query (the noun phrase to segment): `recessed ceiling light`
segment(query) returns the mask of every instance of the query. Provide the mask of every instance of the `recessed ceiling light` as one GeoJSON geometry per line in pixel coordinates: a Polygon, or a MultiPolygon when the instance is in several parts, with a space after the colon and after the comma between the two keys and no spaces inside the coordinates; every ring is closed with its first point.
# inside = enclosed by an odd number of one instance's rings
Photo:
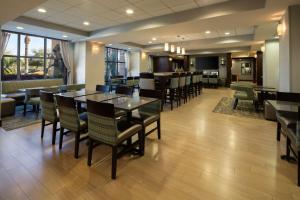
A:
{"type": "Polygon", "coordinates": [[[16,29],[21,30],[25,29],[24,28],[20,26],[17,26],[16,29]]]}
{"type": "Polygon", "coordinates": [[[135,12],[131,9],[127,9],[126,12],[129,16],[130,15],[134,13],[135,12]]]}
{"type": "Polygon", "coordinates": [[[150,44],[152,44],[152,41],[147,42],[150,44]]]}
{"type": "Polygon", "coordinates": [[[66,35],[62,35],[63,38],[68,38],[68,36],[66,35]]]}
{"type": "Polygon", "coordinates": [[[107,45],[112,46],[111,42],[110,44],[107,45]]]}
{"type": "Polygon", "coordinates": [[[212,32],[208,30],[204,33],[209,34],[212,32]]]}
{"type": "Polygon", "coordinates": [[[155,41],[158,39],[154,37],[153,36],[152,40],[155,41]]]}
{"type": "Polygon", "coordinates": [[[39,8],[37,11],[41,13],[46,13],[47,11],[47,10],[43,8],[39,8]]]}
{"type": "Polygon", "coordinates": [[[230,35],[230,32],[225,32],[225,35],[230,35]]]}
{"type": "Polygon", "coordinates": [[[131,48],[128,48],[128,50],[131,50],[131,48]]]}
{"type": "Polygon", "coordinates": [[[84,20],[83,25],[88,26],[90,25],[90,22],[86,21],[85,22],[84,20]]]}

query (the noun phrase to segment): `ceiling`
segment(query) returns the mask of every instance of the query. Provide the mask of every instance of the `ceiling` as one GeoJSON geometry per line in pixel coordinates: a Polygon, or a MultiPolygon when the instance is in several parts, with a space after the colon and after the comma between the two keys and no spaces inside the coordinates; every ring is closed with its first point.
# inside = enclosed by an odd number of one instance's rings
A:
{"type": "Polygon", "coordinates": [[[143,49],[150,52],[162,52],[164,42],[171,43],[186,48],[188,53],[217,51],[219,49],[222,51],[236,51],[238,48],[255,50],[259,49],[264,40],[273,39],[276,32],[276,27],[285,10],[289,5],[300,4],[300,0],[188,0],[48,0],[38,6],[34,6],[13,21],[7,23],[1,28],[15,31],[15,26],[23,26],[25,32],[43,35],[50,37],[60,38],[63,35],[69,35],[68,39],[75,41],[82,40],[89,40],[99,42],[117,47],[136,49],[143,49]],[[126,9],[134,9],[133,15],[126,15],[126,9]],[[39,8],[47,9],[47,13],[40,13],[36,11],[39,8]],[[87,26],[83,25],[83,21],[89,21],[91,25],[87,26]],[[227,31],[230,35],[224,35],[227,31]],[[209,35],[205,32],[209,30],[209,35]],[[155,36],[156,40],[152,40],[155,36]]]}

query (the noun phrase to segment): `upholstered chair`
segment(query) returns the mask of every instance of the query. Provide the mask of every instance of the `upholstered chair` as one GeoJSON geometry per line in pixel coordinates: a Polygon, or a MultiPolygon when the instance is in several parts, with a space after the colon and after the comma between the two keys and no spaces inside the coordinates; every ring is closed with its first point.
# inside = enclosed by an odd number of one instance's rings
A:
{"type": "Polygon", "coordinates": [[[187,103],[187,96],[185,91],[186,81],[186,77],[185,73],[181,73],[179,79],[179,90],[180,96],[179,101],[179,105],[181,105],[181,98],[183,98],[185,104],[186,101],[187,103]]]}
{"type": "Polygon", "coordinates": [[[60,119],[60,134],[59,149],[62,149],[63,140],[63,136],[67,133],[72,132],[75,134],[75,144],[74,157],[78,159],[79,149],[79,143],[84,140],[87,139],[87,135],[83,135],[88,132],[87,131],[88,126],[87,121],[87,117],[86,113],[83,113],[79,114],[75,103],[74,98],[57,95],[56,98],[59,111],[60,119]],[[65,132],[64,131],[65,129],[69,130],[65,132]]]}
{"type": "Polygon", "coordinates": [[[177,73],[173,73],[170,79],[170,85],[168,89],[168,92],[166,96],[166,101],[169,101],[171,105],[171,110],[173,110],[173,101],[175,100],[177,104],[177,108],[179,104],[179,96],[180,98],[179,91],[179,74],[177,73]]]}
{"type": "Polygon", "coordinates": [[[107,85],[96,85],[96,91],[100,92],[107,93],[110,91],[110,87],[107,85]]]}
{"type": "Polygon", "coordinates": [[[56,102],[55,104],[54,96],[52,92],[42,91],[40,91],[41,105],[41,114],[42,118],[41,131],[41,139],[42,137],[43,139],[45,126],[52,125],[53,125],[52,130],[52,145],[55,145],[56,137],[56,132],[60,129],[57,129],[57,125],[59,121],[59,117],[57,111],[56,102]],[[49,122],[47,125],[46,122],[49,122]]]}
{"type": "Polygon", "coordinates": [[[88,132],[89,137],[88,160],[88,166],[91,166],[93,148],[94,149],[99,143],[108,145],[112,147],[112,161],[111,178],[116,180],[117,162],[117,158],[119,155],[118,151],[118,147],[125,141],[129,139],[134,135],[138,134],[139,140],[139,151],[140,155],[144,155],[144,137],[142,131],[142,126],[138,124],[129,124],[126,118],[116,119],[114,110],[114,106],[115,105],[101,102],[96,102],[88,100],[87,103],[88,121],[89,125],[88,132]]]}
{"type": "Polygon", "coordinates": [[[145,89],[154,90],[155,88],[155,83],[154,74],[152,73],[140,73],[139,86],[140,89],[145,89]]]}
{"type": "Polygon", "coordinates": [[[38,117],[39,112],[40,100],[40,89],[26,89],[25,94],[24,104],[24,108],[23,115],[26,116],[27,109],[27,105],[32,105],[33,109],[33,113],[34,111],[38,117]]]}

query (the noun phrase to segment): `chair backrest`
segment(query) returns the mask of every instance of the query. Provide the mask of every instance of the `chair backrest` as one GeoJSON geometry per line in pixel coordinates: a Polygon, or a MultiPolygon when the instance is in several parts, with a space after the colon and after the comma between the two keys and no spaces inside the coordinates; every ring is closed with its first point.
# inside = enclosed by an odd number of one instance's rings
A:
{"type": "Polygon", "coordinates": [[[196,84],[198,81],[198,73],[196,72],[194,72],[192,76],[192,81],[190,81],[194,84],[196,84]]]}
{"type": "Polygon", "coordinates": [[[79,131],[80,126],[80,122],[78,112],[76,108],[76,104],[75,103],[74,98],[70,97],[65,97],[60,95],[56,95],[56,99],[59,111],[61,128],[62,127],[72,131],[79,131]]]}
{"type": "Polygon", "coordinates": [[[296,93],[284,92],[277,92],[277,100],[282,101],[298,102],[300,102],[300,93],[296,93]]]}
{"type": "Polygon", "coordinates": [[[145,105],[139,108],[139,113],[142,114],[151,115],[156,114],[160,114],[161,110],[161,101],[163,98],[163,92],[159,90],[150,90],[140,89],[139,96],[143,97],[154,98],[160,99],[160,101],[156,101],[152,103],[145,105]]]}
{"type": "Polygon", "coordinates": [[[218,78],[209,78],[209,83],[217,84],[218,82],[218,78]]]}
{"type": "Polygon", "coordinates": [[[115,117],[114,109],[114,105],[112,104],[87,100],[87,104],[88,122],[89,126],[88,127],[88,131],[89,137],[93,138],[104,143],[112,144],[112,145],[116,143],[118,134],[117,125],[115,117]]]}
{"type": "Polygon", "coordinates": [[[25,92],[25,100],[24,100],[25,102],[29,101],[31,97],[39,97],[40,95],[40,90],[42,89],[26,89],[25,92]]]}
{"type": "Polygon", "coordinates": [[[179,87],[179,74],[177,73],[173,73],[171,79],[170,84],[170,88],[175,89],[179,87]]]}
{"type": "Polygon", "coordinates": [[[40,91],[41,105],[41,110],[42,118],[45,120],[53,123],[53,122],[57,121],[58,118],[56,110],[56,104],[54,100],[54,96],[52,92],[44,91],[40,91]]]}
{"type": "Polygon", "coordinates": [[[182,73],[181,75],[180,73],[179,82],[179,87],[181,87],[185,86],[186,82],[186,77],[184,73],[182,73]]]}
{"type": "Polygon", "coordinates": [[[154,74],[152,73],[140,73],[139,86],[142,89],[146,89],[153,90],[155,89],[155,85],[154,74]]]}
{"type": "Polygon", "coordinates": [[[96,91],[106,93],[108,93],[110,89],[108,85],[96,85],[96,91]]]}
{"type": "Polygon", "coordinates": [[[186,85],[190,85],[191,83],[191,73],[187,73],[186,76],[186,85]]]}
{"type": "Polygon", "coordinates": [[[116,94],[121,94],[128,95],[132,96],[133,94],[133,88],[131,87],[121,86],[117,86],[116,89],[116,94]]]}

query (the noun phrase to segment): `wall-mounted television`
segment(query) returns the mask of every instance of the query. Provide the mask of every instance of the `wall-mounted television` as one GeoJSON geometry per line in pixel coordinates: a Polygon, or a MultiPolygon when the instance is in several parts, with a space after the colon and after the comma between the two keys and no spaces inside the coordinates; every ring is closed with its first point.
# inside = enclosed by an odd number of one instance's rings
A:
{"type": "Polygon", "coordinates": [[[219,57],[217,56],[211,56],[209,57],[196,57],[196,69],[201,71],[204,70],[214,70],[219,69],[219,57]]]}

